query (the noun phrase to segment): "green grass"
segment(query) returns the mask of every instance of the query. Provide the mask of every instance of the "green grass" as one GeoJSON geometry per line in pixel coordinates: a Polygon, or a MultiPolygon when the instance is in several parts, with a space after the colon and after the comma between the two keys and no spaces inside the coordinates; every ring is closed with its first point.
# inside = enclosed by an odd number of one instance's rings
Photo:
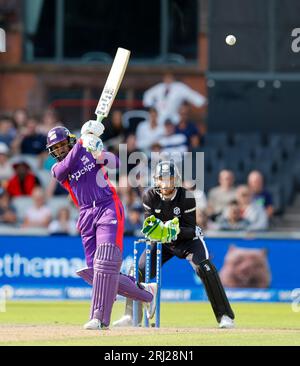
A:
{"type": "MultiPolygon", "coordinates": [[[[127,329],[125,335],[120,335],[120,329],[113,329],[108,333],[99,336],[97,332],[80,331],[86,320],[89,312],[89,304],[85,302],[9,302],[6,313],[0,313],[0,345],[127,345],[216,345],[300,345],[300,313],[294,313],[289,304],[274,304],[233,303],[233,307],[236,314],[236,322],[237,328],[233,330],[219,330],[209,304],[205,303],[163,303],[161,309],[161,330],[139,330],[142,334],[136,333],[127,329]],[[73,326],[75,334],[62,338],[61,334],[56,340],[52,333],[47,340],[47,332],[42,340],[35,336],[29,340],[24,339],[16,341],[6,338],[7,333],[18,331],[18,327],[23,325],[34,326],[29,328],[34,332],[39,329],[38,326],[55,328],[68,327],[73,326]],[[1,333],[1,327],[7,329],[6,333],[1,333]]],[[[112,321],[121,316],[124,308],[124,303],[116,303],[113,310],[112,321]]]]}

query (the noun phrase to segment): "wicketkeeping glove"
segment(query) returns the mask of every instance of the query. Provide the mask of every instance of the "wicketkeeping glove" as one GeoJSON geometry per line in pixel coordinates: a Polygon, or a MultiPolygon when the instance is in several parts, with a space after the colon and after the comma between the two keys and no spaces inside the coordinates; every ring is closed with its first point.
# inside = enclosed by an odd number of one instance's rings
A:
{"type": "Polygon", "coordinates": [[[153,215],[151,215],[144,220],[143,227],[141,231],[145,236],[147,238],[154,241],[161,241],[162,236],[163,232],[164,226],[163,222],[159,219],[158,219],[153,215]]]}
{"type": "Polygon", "coordinates": [[[102,123],[95,120],[89,120],[82,126],[81,131],[81,135],[89,134],[93,134],[98,137],[102,135],[105,129],[104,125],[102,123]]]}
{"type": "Polygon", "coordinates": [[[143,225],[142,232],[146,238],[152,241],[158,241],[163,243],[167,243],[177,239],[177,236],[180,231],[179,226],[179,222],[178,218],[173,218],[175,219],[168,221],[165,225],[161,220],[157,218],[153,215],[149,216],[151,217],[146,218],[143,225]]]}
{"type": "Polygon", "coordinates": [[[166,222],[165,222],[164,226],[167,231],[167,242],[169,242],[177,240],[177,237],[180,232],[179,221],[179,220],[177,217],[173,218],[173,219],[166,222]]]}

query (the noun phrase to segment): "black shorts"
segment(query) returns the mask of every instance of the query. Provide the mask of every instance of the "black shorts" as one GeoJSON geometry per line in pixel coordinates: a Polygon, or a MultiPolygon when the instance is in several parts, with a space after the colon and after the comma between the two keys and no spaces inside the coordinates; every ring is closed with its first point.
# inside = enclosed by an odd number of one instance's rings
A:
{"type": "MultiPolygon", "coordinates": [[[[162,265],[168,261],[175,256],[181,259],[186,259],[190,262],[191,266],[195,269],[199,264],[202,261],[209,258],[209,256],[204,239],[200,238],[199,238],[185,242],[179,243],[173,246],[169,244],[162,244],[162,265]]],[[[139,281],[142,282],[145,280],[146,251],[144,250],[139,260],[139,272],[140,276],[139,281]]],[[[151,278],[154,278],[156,275],[156,244],[152,244],[151,249],[151,278]]]]}

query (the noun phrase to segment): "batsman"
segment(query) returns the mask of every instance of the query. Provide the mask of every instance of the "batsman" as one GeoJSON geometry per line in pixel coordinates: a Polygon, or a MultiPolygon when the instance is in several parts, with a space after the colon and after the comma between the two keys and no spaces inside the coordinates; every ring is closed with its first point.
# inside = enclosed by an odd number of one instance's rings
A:
{"type": "MultiPolygon", "coordinates": [[[[170,161],[162,161],[156,165],[154,177],[155,187],[146,191],[143,196],[143,203],[145,218],[142,231],[146,238],[153,241],[151,252],[151,278],[156,277],[156,246],[155,242],[159,241],[163,243],[162,256],[162,265],[175,256],[179,258],[188,260],[192,267],[203,282],[207,295],[220,328],[234,328],[234,315],[216,269],[212,262],[210,261],[208,251],[201,230],[196,224],[196,205],[195,198],[181,186],[181,178],[175,164],[170,161]]],[[[127,298],[126,303],[125,315],[113,324],[115,326],[127,326],[132,325],[133,302],[127,298]]],[[[146,254],[144,250],[139,261],[139,272],[140,280],[144,281],[145,276],[146,254]]],[[[138,312],[139,316],[139,324],[142,320],[142,304],[140,303],[138,312]]]]}
{"type": "Polygon", "coordinates": [[[76,273],[92,286],[92,301],[89,321],[83,327],[89,330],[105,329],[109,327],[113,304],[118,294],[147,304],[149,318],[153,317],[155,310],[156,284],[142,284],[136,283],[133,277],[120,274],[122,259],[124,216],[123,207],[114,187],[110,182],[105,167],[115,168],[118,164],[117,157],[103,150],[103,145],[100,137],[104,130],[103,123],[96,121],[87,121],[81,129],[81,138],[77,141],[75,135],[71,134],[69,130],[64,127],[56,127],[50,130],[47,136],[47,148],[49,152],[57,161],[52,170],[53,175],[59,183],[67,189],[80,211],[77,227],[81,235],[86,259],[87,267],[80,270],[76,273]]]}

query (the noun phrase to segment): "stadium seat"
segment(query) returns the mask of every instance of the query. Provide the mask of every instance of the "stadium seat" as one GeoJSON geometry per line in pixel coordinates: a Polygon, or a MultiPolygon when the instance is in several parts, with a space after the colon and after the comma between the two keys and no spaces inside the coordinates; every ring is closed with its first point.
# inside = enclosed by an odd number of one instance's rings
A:
{"type": "Polygon", "coordinates": [[[287,134],[278,135],[280,134],[273,134],[269,136],[269,142],[268,146],[274,150],[272,151],[277,151],[281,154],[280,155],[283,160],[291,160],[295,152],[299,147],[298,148],[298,143],[299,143],[297,135],[287,134]]]}
{"type": "Polygon", "coordinates": [[[217,133],[209,133],[204,136],[204,139],[205,147],[215,147],[213,148],[228,146],[228,136],[226,132],[221,132],[217,133]]]}
{"type": "Polygon", "coordinates": [[[12,199],[12,204],[15,209],[16,209],[17,213],[17,217],[19,222],[21,222],[24,220],[25,214],[29,207],[30,207],[33,205],[33,201],[31,197],[26,196],[22,196],[20,197],[16,197],[12,199]]]}
{"type": "Polygon", "coordinates": [[[233,136],[233,141],[235,146],[243,148],[243,146],[261,146],[262,144],[262,138],[261,134],[257,133],[235,133],[233,136]]]}
{"type": "Polygon", "coordinates": [[[71,204],[67,198],[65,197],[62,198],[61,196],[59,197],[54,197],[50,198],[47,202],[47,204],[50,209],[54,218],[57,214],[60,208],[64,207],[68,207],[71,211],[71,204]]]}
{"type": "MultiPolygon", "coordinates": [[[[213,163],[219,159],[220,159],[220,154],[218,149],[214,147],[208,146],[203,147],[205,148],[201,148],[198,150],[197,151],[205,153],[204,154],[204,161],[207,162],[211,162],[213,163]]],[[[196,150],[194,150],[195,153],[196,150]]]]}
{"type": "Polygon", "coordinates": [[[75,205],[68,206],[70,207],[70,215],[71,219],[76,220],[78,219],[79,215],[79,210],[75,207],[73,206],[75,205]]]}
{"type": "Polygon", "coordinates": [[[131,110],[124,113],[123,112],[122,120],[123,126],[129,131],[133,133],[135,132],[138,124],[142,121],[149,119],[149,112],[148,112],[144,110],[131,110]]]}
{"type": "Polygon", "coordinates": [[[298,138],[296,135],[292,134],[270,134],[269,137],[269,144],[267,144],[271,147],[277,148],[281,148],[283,147],[290,150],[295,150],[298,144],[298,138]]]}
{"type": "Polygon", "coordinates": [[[279,148],[283,145],[282,144],[283,135],[277,134],[270,134],[268,137],[268,146],[274,148],[279,148]]]}
{"type": "Polygon", "coordinates": [[[52,177],[50,171],[45,170],[42,170],[38,171],[38,177],[40,180],[42,187],[45,189],[48,185],[52,177]]]}
{"type": "Polygon", "coordinates": [[[274,183],[276,184],[271,184],[267,186],[266,187],[267,191],[272,195],[273,201],[274,212],[275,214],[279,214],[283,213],[284,207],[284,205],[282,195],[282,187],[278,184],[274,183]]]}
{"type": "Polygon", "coordinates": [[[295,190],[295,183],[292,177],[288,175],[283,174],[279,174],[277,180],[277,181],[281,183],[282,188],[282,192],[283,202],[285,207],[291,204],[292,200],[294,196],[295,190]]]}
{"type": "Polygon", "coordinates": [[[218,185],[218,178],[214,172],[212,173],[205,172],[204,179],[204,192],[207,193],[208,193],[210,189],[218,185]]]}

